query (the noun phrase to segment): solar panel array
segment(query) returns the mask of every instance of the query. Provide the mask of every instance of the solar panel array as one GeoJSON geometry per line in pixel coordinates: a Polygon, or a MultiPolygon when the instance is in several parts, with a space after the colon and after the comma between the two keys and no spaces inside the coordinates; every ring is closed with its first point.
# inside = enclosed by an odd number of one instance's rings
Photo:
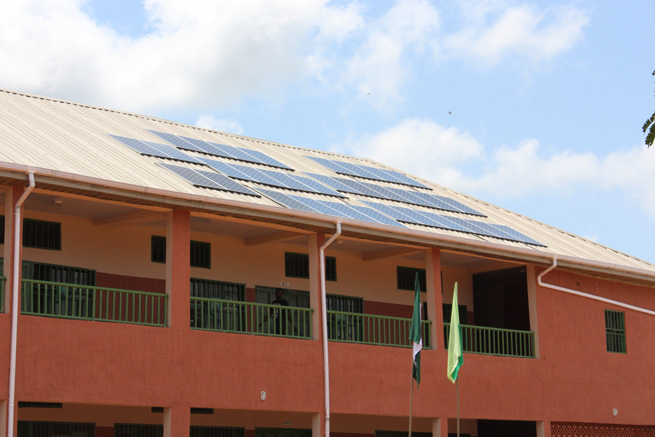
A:
{"type": "Polygon", "coordinates": [[[207,158],[201,158],[204,163],[226,175],[234,178],[287,189],[324,194],[339,197],[345,197],[340,193],[312,179],[303,176],[276,171],[223,162],[207,158]]]}
{"type": "Polygon", "coordinates": [[[454,200],[447,197],[422,192],[405,190],[393,187],[384,187],[377,184],[364,182],[343,178],[332,177],[313,173],[308,173],[309,176],[339,191],[377,198],[397,201],[409,204],[417,205],[449,211],[463,213],[485,217],[485,215],[454,200]]]}
{"type": "Polygon", "coordinates": [[[157,131],[149,130],[152,133],[179,148],[231,159],[265,165],[289,170],[293,169],[274,159],[262,152],[255,150],[216,143],[157,131]]]}
{"type": "MultiPolygon", "coordinates": [[[[205,157],[195,157],[182,151],[189,151],[294,171],[289,167],[261,152],[162,132],[150,131],[174,146],[114,135],[109,136],[141,154],[196,164],[196,166],[182,166],[161,162],[157,163],[195,186],[260,197],[260,193],[283,206],[293,209],[381,224],[404,227],[403,223],[407,223],[542,246],[539,242],[507,226],[419,209],[370,201],[363,201],[367,206],[354,205],[335,200],[316,199],[262,188],[251,189],[232,179],[285,189],[337,197],[341,199],[348,198],[342,192],[456,213],[485,217],[487,216],[451,198],[408,188],[401,188],[342,177],[333,177],[322,174],[306,173],[309,177],[295,173],[273,170],[257,166],[243,165],[205,157]]],[[[317,157],[308,157],[337,173],[420,188],[428,188],[398,172],[317,157]]]]}
{"type": "Polygon", "coordinates": [[[227,177],[216,172],[196,169],[168,164],[159,162],[159,165],[171,171],[180,176],[195,186],[220,190],[237,193],[249,195],[257,197],[261,197],[259,194],[249,189],[227,177]]]}
{"type": "Polygon", "coordinates": [[[202,163],[197,159],[184,153],[174,147],[168,145],[145,141],[138,140],[110,134],[108,135],[141,154],[145,155],[158,157],[193,163],[202,163]]]}
{"type": "Polygon", "coordinates": [[[430,188],[398,172],[392,170],[382,169],[374,167],[333,160],[311,156],[307,157],[337,173],[365,178],[368,179],[384,181],[423,188],[430,188]]]}
{"type": "Polygon", "coordinates": [[[403,227],[403,225],[371,208],[364,207],[344,204],[345,203],[313,199],[295,195],[290,195],[270,190],[262,189],[258,189],[258,191],[280,204],[289,208],[305,211],[370,222],[403,227]]]}
{"type": "Polygon", "coordinates": [[[390,217],[401,222],[417,224],[437,228],[462,232],[508,240],[543,246],[541,243],[514,230],[506,226],[488,223],[475,220],[437,214],[427,211],[418,210],[402,207],[383,204],[375,202],[365,201],[364,203],[390,217]]]}

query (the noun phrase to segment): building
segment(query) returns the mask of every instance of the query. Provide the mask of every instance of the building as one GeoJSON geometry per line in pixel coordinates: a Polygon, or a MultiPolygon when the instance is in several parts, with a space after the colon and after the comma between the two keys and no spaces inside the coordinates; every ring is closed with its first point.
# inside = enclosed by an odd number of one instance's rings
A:
{"type": "Polygon", "coordinates": [[[0,181],[4,208],[0,359],[7,370],[0,377],[0,429],[22,436],[306,436],[396,436],[407,435],[410,397],[411,353],[408,337],[416,273],[421,278],[424,345],[420,388],[413,391],[413,431],[443,436],[456,433],[456,388],[446,377],[446,344],[454,283],[458,284],[465,361],[459,376],[461,435],[582,436],[655,435],[655,383],[652,379],[655,341],[648,333],[655,330],[655,265],[373,161],[206,130],[163,120],[7,91],[0,91],[0,181]],[[284,288],[289,309],[272,304],[278,287],[284,288]]]}

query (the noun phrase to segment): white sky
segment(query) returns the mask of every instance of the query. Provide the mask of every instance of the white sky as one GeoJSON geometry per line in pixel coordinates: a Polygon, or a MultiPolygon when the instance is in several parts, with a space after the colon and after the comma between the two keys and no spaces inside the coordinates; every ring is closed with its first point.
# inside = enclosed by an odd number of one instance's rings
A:
{"type": "Polygon", "coordinates": [[[213,2],[202,0],[95,0],[16,0],[4,3],[0,23],[0,88],[120,109],[284,143],[372,158],[651,262],[655,262],[655,152],[643,146],[642,124],[655,108],[654,84],[655,56],[652,32],[653,0],[614,1],[404,0],[400,1],[241,0],[213,2]]]}

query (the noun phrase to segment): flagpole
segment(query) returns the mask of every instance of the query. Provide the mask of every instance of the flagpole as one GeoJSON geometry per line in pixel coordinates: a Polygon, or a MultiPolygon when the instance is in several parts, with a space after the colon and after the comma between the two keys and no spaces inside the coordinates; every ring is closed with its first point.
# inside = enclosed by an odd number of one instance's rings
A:
{"type": "MultiPolygon", "coordinates": [[[[409,431],[408,436],[411,437],[412,433],[412,411],[413,391],[413,373],[410,379],[410,401],[409,422],[409,431]]],[[[412,371],[413,369],[413,358],[412,360],[412,371]]]]}
{"type": "Polygon", "coordinates": [[[456,394],[457,414],[457,437],[461,436],[460,435],[460,418],[459,399],[459,377],[456,381],[456,394]]]}

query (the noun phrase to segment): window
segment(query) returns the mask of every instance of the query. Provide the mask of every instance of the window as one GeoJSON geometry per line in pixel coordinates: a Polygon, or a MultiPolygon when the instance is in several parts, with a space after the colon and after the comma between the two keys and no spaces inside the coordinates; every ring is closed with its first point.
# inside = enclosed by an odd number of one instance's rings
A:
{"type": "Polygon", "coordinates": [[[417,272],[419,275],[420,292],[426,292],[426,273],[425,269],[397,266],[397,288],[400,290],[408,290],[415,291],[415,278],[417,272]]]}
{"type": "Polygon", "coordinates": [[[1,216],[0,217],[0,244],[4,244],[5,242],[5,216],[3,215],[1,216]]]}
{"type": "Polygon", "coordinates": [[[156,425],[134,424],[115,424],[114,429],[114,437],[163,437],[163,425],[156,425]]]}
{"type": "Polygon", "coordinates": [[[28,437],[74,436],[79,437],[93,437],[95,434],[95,423],[79,423],[57,422],[25,421],[18,421],[17,435],[28,437]]]}
{"type": "Polygon", "coordinates": [[[309,278],[309,256],[305,254],[285,252],[285,276],[289,277],[300,278],[309,278]]]}
{"type": "Polygon", "coordinates": [[[24,219],[23,224],[23,247],[56,250],[61,250],[61,223],[44,221],[29,219],[24,219]]]}
{"type": "Polygon", "coordinates": [[[627,353],[626,342],[624,312],[618,311],[606,310],[605,313],[606,337],[606,346],[608,352],[623,353],[627,353]]]}
{"type": "Polygon", "coordinates": [[[337,272],[336,257],[329,257],[325,256],[325,277],[326,281],[337,281],[337,272]]]}
{"type": "Polygon", "coordinates": [[[157,263],[166,263],[166,237],[153,235],[151,238],[151,261],[157,263]]]}
{"type": "MultiPolygon", "coordinates": [[[[207,268],[211,268],[211,244],[209,243],[191,240],[190,245],[190,263],[191,267],[207,268]]],[[[166,263],[166,237],[153,235],[151,238],[151,261],[157,263],[166,263]]]]}
{"type": "Polygon", "coordinates": [[[364,339],[363,332],[363,317],[354,314],[362,314],[364,310],[363,306],[364,302],[363,298],[328,294],[326,297],[326,309],[329,311],[335,311],[339,313],[329,313],[327,316],[328,337],[330,340],[345,341],[361,341],[364,339]],[[341,314],[343,313],[351,313],[349,314],[341,314]]]}
{"type": "Polygon", "coordinates": [[[190,261],[191,267],[207,268],[211,268],[211,245],[210,243],[195,241],[191,241],[190,256],[190,261]]]}
{"type": "Polygon", "coordinates": [[[213,427],[205,426],[191,426],[190,433],[190,437],[244,437],[244,428],[213,427]]]}

